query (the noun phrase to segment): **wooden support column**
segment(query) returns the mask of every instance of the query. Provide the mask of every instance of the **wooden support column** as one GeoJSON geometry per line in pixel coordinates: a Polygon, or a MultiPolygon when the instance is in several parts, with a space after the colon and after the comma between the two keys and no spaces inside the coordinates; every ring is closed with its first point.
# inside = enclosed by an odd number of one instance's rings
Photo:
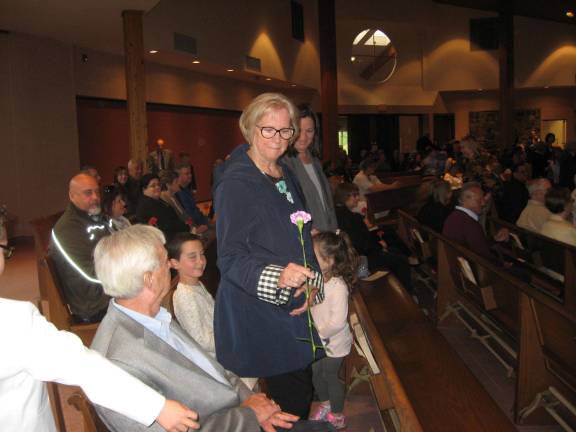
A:
{"type": "Polygon", "coordinates": [[[320,64],[321,76],[321,99],[323,151],[322,156],[324,160],[334,159],[338,146],[338,97],[337,74],[336,32],[335,15],[335,9],[334,0],[318,0],[319,29],[320,64]]]}
{"type": "Polygon", "coordinates": [[[130,157],[145,162],[148,151],[147,146],[148,137],[146,107],[146,88],[143,39],[143,11],[126,10],[122,12],[124,33],[125,61],[125,74],[127,94],[127,101],[129,120],[130,157]]]}
{"type": "Polygon", "coordinates": [[[509,148],[514,145],[514,57],[514,0],[500,2],[501,6],[499,17],[499,98],[500,103],[499,128],[499,140],[498,144],[501,149],[509,148]]]}

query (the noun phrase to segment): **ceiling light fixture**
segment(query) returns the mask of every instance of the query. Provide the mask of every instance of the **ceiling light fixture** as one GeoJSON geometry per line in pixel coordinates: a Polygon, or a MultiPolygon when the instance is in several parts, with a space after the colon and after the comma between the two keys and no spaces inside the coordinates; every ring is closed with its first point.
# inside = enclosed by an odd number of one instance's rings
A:
{"type": "Polygon", "coordinates": [[[195,60],[191,62],[194,64],[198,64],[201,62],[199,60],[195,60]]]}
{"type": "Polygon", "coordinates": [[[570,18],[574,18],[575,14],[574,11],[570,10],[568,10],[565,15],[570,18]]]}
{"type": "Polygon", "coordinates": [[[234,72],[234,69],[230,69],[232,68],[228,69],[227,68],[227,72],[234,72]]]}
{"type": "Polygon", "coordinates": [[[149,51],[150,54],[154,54],[158,53],[158,50],[149,50],[149,51]]]}
{"type": "Polygon", "coordinates": [[[264,79],[267,81],[271,81],[272,79],[268,77],[264,79]]]}
{"type": "Polygon", "coordinates": [[[291,84],[291,87],[295,87],[298,85],[295,84],[291,84]]]}

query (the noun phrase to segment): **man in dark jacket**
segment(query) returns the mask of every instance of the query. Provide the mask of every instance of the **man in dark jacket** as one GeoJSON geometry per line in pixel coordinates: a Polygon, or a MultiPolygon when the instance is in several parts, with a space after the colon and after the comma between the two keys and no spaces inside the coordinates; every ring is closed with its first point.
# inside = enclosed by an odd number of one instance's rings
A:
{"type": "MultiPolygon", "coordinates": [[[[485,202],[483,191],[478,183],[471,182],[464,184],[460,191],[458,199],[458,204],[444,223],[443,234],[447,238],[488,259],[493,258],[490,249],[491,245],[479,221],[480,213],[485,202]]],[[[498,232],[494,238],[497,241],[505,241],[509,234],[505,229],[498,232]]]]}
{"type": "Polygon", "coordinates": [[[100,321],[106,311],[109,299],[104,293],[100,282],[96,279],[93,261],[93,252],[96,245],[101,238],[110,234],[108,220],[101,215],[99,185],[93,177],[85,174],[78,174],[71,179],[69,185],[69,205],[52,230],[49,254],[55,265],[59,281],[66,301],[70,307],[71,311],[81,322],[95,322],[100,321]]]}

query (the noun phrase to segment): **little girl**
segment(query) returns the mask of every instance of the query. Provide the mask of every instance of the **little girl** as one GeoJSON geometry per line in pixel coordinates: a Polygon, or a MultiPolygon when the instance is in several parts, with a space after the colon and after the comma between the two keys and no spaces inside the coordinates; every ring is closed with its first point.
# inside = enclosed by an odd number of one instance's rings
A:
{"type": "Polygon", "coordinates": [[[199,279],[203,275],[206,265],[206,260],[203,243],[198,235],[183,232],[176,234],[167,246],[168,254],[172,267],[177,270],[179,277],[179,282],[173,297],[174,311],[176,318],[180,324],[196,342],[210,354],[215,357],[214,331],[213,326],[214,304],[213,298],[199,279]]]}
{"type": "Polygon", "coordinates": [[[344,232],[337,229],[336,233],[330,232],[322,232],[313,237],[313,243],[316,256],[324,278],[325,298],[323,302],[312,307],[311,311],[316,327],[325,347],[327,356],[312,365],[313,373],[313,384],[321,402],[310,418],[314,420],[328,420],[337,430],[346,427],[343,411],[345,392],[344,386],[338,377],[338,373],[345,356],[349,354],[353,339],[348,323],[348,305],[349,289],[356,281],[358,257],[348,237],[344,232]]]}

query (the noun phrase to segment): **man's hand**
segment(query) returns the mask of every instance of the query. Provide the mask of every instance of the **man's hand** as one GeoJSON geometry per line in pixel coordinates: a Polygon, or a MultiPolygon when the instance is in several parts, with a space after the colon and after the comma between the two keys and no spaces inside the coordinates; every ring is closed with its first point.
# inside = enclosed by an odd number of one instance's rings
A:
{"type": "Polygon", "coordinates": [[[162,410],[156,419],[157,423],[169,432],[185,432],[189,429],[198,429],[201,427],[198,421],[198,414],[177,401],[167,399],[162,410]]]}
{"type": "Polygon", "coordinates": [[[280,407],[275,402],[270,399],[268,399],[264,393],[256,393],[246,399],[242,402],[241,406],[247,407],[252,409],[256,415],[259,424],[263,423],[275,414],[280,412],[280,407]]]}
{"type": "Polygon", "coordinates": [[[260,424],[264,432],[274,432],[276,431],[275,427],[279,427],[285,429],[290,429],[293,427],[293,423],[297,421],[299,417],[288,413],[282,412],[276,413],[267,420],[261,423],[260,424]]]}
{"type": "Polygon", "coordinates": [[[494,235],[494,239],[496,242],[500,242],[507,241],[509,238],[509,230],[506,228],[502,228],[494,235]]]}

